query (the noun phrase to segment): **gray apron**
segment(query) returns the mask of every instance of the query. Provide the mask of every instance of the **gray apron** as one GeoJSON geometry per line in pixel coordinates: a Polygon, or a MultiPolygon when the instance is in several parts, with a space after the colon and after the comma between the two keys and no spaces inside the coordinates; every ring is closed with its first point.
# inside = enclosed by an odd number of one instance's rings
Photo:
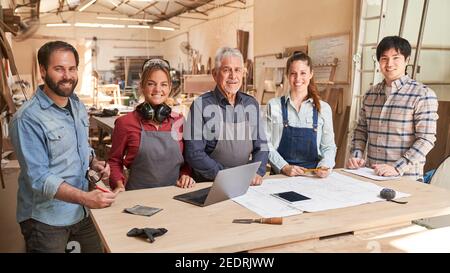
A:
{"type": "Polygon", "coordinates": [[[215,148],[209,156],[225,167],[225,168],[229,168],[244,165],[248,163],[253,149],[253,143],[251,136],[250,126],[246,122],[234,123],[229,123],[223,122],[219,132],[220,134],[215,148]]]}
{"type": "Polygon", "coordinates": [[[184,161],[178,142],[172,138],[171,132],[151,131],[145,131],[141,122],[141,138],[138,153],[130,167],[130,175],[128,181],[125,186],[126,190],[132,190],[168,186],[175,185],[179,177],[180,168],[184,161]]]}

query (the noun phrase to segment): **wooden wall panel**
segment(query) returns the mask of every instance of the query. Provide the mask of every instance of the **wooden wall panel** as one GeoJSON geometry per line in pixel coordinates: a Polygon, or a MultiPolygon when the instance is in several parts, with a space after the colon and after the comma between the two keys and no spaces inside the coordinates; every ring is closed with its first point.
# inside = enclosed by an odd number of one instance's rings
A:
{"type": "Polygon", "coordinates": [[[425,172],[429,170],[437,168],[442,161],[450,154],[450,101],[439,101],[439,105],[438,112],[439,118],[437,124],[437,132],[435,146],[430,152],[427,156],[426,162],[424,170],[425,172]]]}
{"type": "Polygon", "coordinates": [[[20,230],[20,227],[16,220],[17,193],[18,187],[19,166],[17,160],[10,160],[2,169],[6,185],[5,189],[0,188],[0,253],[17,252],[25,252],[25,243],[20,230]]]}

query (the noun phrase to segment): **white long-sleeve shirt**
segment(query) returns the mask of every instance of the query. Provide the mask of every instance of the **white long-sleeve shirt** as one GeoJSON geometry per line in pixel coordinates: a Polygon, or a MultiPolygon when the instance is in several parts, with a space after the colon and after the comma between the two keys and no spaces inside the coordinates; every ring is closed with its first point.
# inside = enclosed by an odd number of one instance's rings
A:
{"type": "MultiPolygon", "coordinates": [[[[283,128],[283,121],[281,107],[281,99],[278,97],[270,100],[267,105],[266,112],[266,133],[268,141],[269,151],[269,162],[276,173],[279,173],[284,166],[289,163],[277,152],[282,136],[283,128]]],[[[318,167],[324,166],[332,169],[335,165],[336,147],[334,137],[332,114],[332,110],[328,103],[320,100],[321,110],[318,114],[317,143],[318,154],[321,159],[318,164],[318,167]]],[[[288,125],[294,127],[313,128],[313,100],[310,98],[302,102],[299,113],[290,99],[289,93],[285,99],[289,101],[288,105],[288,125]]]]}

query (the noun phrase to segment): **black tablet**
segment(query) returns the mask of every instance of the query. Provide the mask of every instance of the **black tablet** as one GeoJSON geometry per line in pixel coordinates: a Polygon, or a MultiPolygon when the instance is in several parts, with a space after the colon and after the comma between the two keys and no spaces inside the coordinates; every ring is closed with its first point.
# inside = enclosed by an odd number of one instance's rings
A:
{"type": "Polygon", "coordinates": [[[285,200],[286,201],[290,202],[294,202],[306,200],[310,199],[309,197],[305,196],[294,191],[286,191],[288,192],[283,192],[271,194],[274,196],[285,200]]]}

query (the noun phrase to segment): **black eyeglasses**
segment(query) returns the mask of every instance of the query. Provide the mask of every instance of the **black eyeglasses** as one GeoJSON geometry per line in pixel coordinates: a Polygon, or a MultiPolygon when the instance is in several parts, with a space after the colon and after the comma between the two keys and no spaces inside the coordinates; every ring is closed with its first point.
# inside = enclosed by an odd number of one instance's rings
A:
{"type": "Polygon", "coordinates": [[[160,66],[169,70],[170,70],[170,63],[166,60],[158,58],[152,58],[145,61],[142,67],[142,71],[144,71],[149,68],[156,66],[160,66]]]}
{"type": "MultiPolygon", "coordinates": [[[[96,171],[92,169],[92,162],[94,157],[92,154],[91,159],[89,164],[89,168],[87,171],[85,176],[88,181],[93,185],[95,185],[95,184],[103,179],[104,174],[98,175],[100,174],[96,171]]],[[[106,167],[107,163],[105,160],[105,166],[103,167],[106,167]]]]}

